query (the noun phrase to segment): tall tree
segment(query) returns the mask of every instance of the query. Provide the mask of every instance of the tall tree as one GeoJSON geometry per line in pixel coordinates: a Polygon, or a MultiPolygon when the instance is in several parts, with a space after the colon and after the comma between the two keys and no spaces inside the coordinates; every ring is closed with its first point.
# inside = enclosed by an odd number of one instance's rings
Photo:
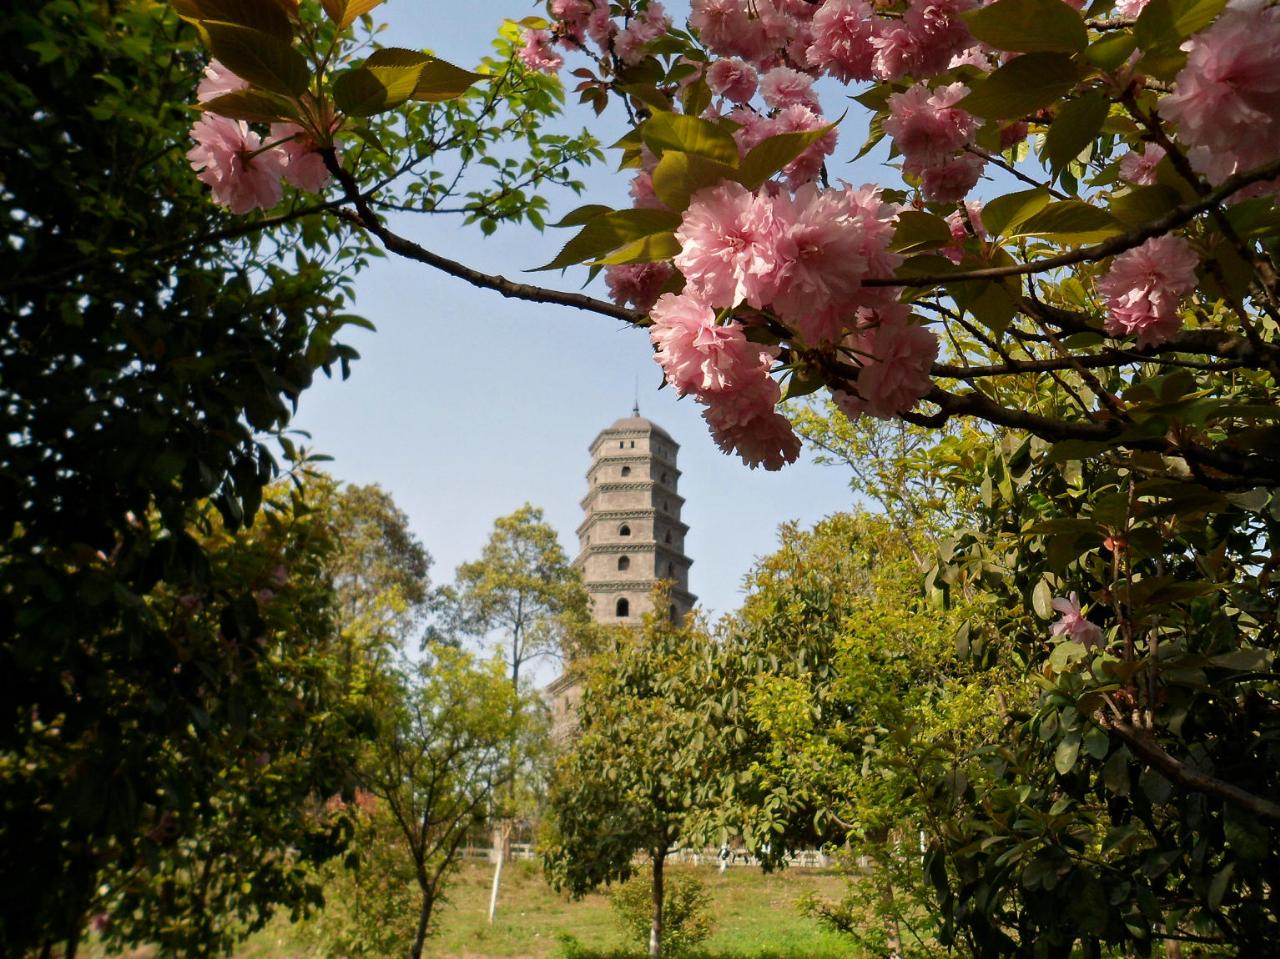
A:
{"type": "MultiPolygon", "coordinates": [[[[663,612],[646,613],[640,630],[614,629],[610,647],[582,666],[583,690],[578,712],[578,729],[567,753],[558,761],[547,801],[550,818],[543,863],[550,883],[576,896],[631,875],[637,853],[647,854],[652,870],[652,916],[649,955],[661,956],[663,939],[664,869],[669,848],[678,843],[703,844],[711,834],[712,808],[718,804],[720,777],[730,771],[726,755],[735,739],[714,720],[722,684],[714,639],[692,618],[679,625],[663,612]]],[[[653,609],[667,611],[669,602],[657,595],[653,609]]]]}
{"type": "MultiPolygon", "coordinates": [[[[450,596],[453,620],[462,632],[478,636],[496,635],[497,646],[506,661],[509,681],[518,695],[527,665],[538,658],[560,654],[562,641],[574,631],[575,625],[587,619],[588,599],[578,570],[570,565],[553,527],[544,521],[542,510],[526,504],[510,515],[498,518],[479,559],[459,566],[450,596]]],[[[506,794],[494,811],[496,822],[496,858],[488,921],[494,922],[504,862],[510,857],[510,843],[517,818],[530,807],[519,799],[523,778],[518,772],[522,765],[536,776],[514,743],[508,757],[513,773],[508,777],[506,794]]]]}
{"type": "Polygon", "coordinates": [[[506,661],[511,684],[518,689],[528,664],[541,657],[560,655],[560,642],[575,620],[586,619],[587,596],[579,575],[562,549],[556,531],[544,519],[543,510],[526,504],[511,514],[498,518],[479,559],[462,565],[457,569],[453,597],[458,625],[466,632],[480,636],[494,636],[506,661]]]}
{"type": "MultiPolygon", "coordinates": [[[[9,6],[0,21],[0,41],[8,52],[0,83],[3,110],[0,272],[0,758],[0,860],[25,866],[0,871],[0,953],[13,956],[61,939],[73,951],[106,871],[149,870],[153,832],[186,841],[203,816],[202,797],[219,791],[225,756],[183,763],[190,748],[212,749],[289,718],[245,709],[257,687],[273,708],[287,708],[278,687],[287,671],[257,644],[276,642],[253,594],[270,586],[262,578],[228,581],[219,565],[225,539],[203,504],[213,503],[225,533],[253,522],[277,467],[271,437],[291,456],[293,448],[284,432],[296,403],[319,371],[346,365],[357,355],[339,337],[358,317],[347,315],[349,288],[368,248],[359,240],[335,246],[285,216],[246,227],[207,203],[183,155],[202,58],[195,37],[167,3],[58,0],[27,7],[9,6]],[[174,597],[204,604],[197,630],[174,597]]],[[[306,614],[294,642],[314,639],[306,614]]]]}
{"type": "MultiPolygon", "coordinates": [[[[398,937],[413,959],[419,959],[432,926],[433,911],[440,901],[447,882],[459,864],[462,846],[471,830],[487,821],[495,792],[504,787],[514,771],[508,757],[512,742],[536,750],[536,740],[545,733],[545,713],[526,701],[508,684],[501,661],[477,662],[471,654],[449,646],[433,645],[419,664],[404,669],[393,700],[385,704],[382,723],[359,767],[362,785],[385,809],[374,829],[373,842],[390,847],[412,875],[419,895],[410,916],[396,917],[401,922],[412,920],[398,937]]],[[[355,882],[379,882],[376,860],[355,882]]],[[[365,922],[382,920],[375,912],[365,922]]]]}

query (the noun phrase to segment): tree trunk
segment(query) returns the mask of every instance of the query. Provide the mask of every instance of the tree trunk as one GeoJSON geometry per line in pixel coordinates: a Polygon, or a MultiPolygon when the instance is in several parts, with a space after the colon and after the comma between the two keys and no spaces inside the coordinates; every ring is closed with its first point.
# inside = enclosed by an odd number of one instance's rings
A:
{"type": "Polygon", "coordinates": [[[650,933],[649,954],[650,959],[660,959],[663,933],[663,918],[664,896],[663,871],[666,849],[655,851],[653,858],[653,879],[652,883],[653,901],[653,909],[650,933]]]}
{"type": "Polygon", "coordinates": [[[426,876],[419,876],[419,883],[422,890],[422,898],[414,941],[411,948],[411,959],[421,959],[429,927],[429,923],[433,905],[433,898],[427,890],[426,876]]]}
{"type": "Polygon", "coordinates": [[[1182,959],[1181,941],[1177,940],[1170,940],[1166,939],[1164,942],[1165,953],[1166,959],[1182,959]]]}
{"type": "Polygon", "coordinates": [[[512,830],[512,824],[510,820],[505,820],[499,825],[495,859],[495,868],[492,884],[488,915],[488,924],[492,926],[495,920],[503,865],[510,853],[510,838],[512,830]]]}

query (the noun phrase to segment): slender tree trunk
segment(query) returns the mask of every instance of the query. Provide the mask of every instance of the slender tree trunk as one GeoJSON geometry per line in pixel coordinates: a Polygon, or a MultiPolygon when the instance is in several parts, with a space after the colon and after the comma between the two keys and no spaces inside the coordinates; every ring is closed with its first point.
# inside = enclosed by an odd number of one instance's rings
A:
{"type": "Polygon", "coordinates": [[[421,959],[429,927],[429,923],[434,901],[433,897],[428,890],[430,885],[424,873],[419,875],[419,883],[422,895],[415,937],[411,949],[411,959],[421,959]]]}
{"type": "Polygon", "coordinates": [[[1166,939],[1164,942],[1165,953],[1166,959],[1182,959],[1182,955],[1181,942],[1177,940],[1170,940],[1166,939]]]}
{"type": "Polygon", "coordinates": [[[661,954],[663,931],[664,884],[663,879],[665,875],[663,871],[666,849],[654,851],[653,860],[653,880],[652,884],[653,900],[653,909],[650,933],[649,952],[650,959],[660,959],[661,954]]]}
{"type": "Polygon", "coordinates": [[[488,914],[488,924],[492,925],[495,920],[503,865],[509,855],[512,824],[510,820],[503,820],[499,827],[499,833],[495,859],[496,859],[488,914]]]}

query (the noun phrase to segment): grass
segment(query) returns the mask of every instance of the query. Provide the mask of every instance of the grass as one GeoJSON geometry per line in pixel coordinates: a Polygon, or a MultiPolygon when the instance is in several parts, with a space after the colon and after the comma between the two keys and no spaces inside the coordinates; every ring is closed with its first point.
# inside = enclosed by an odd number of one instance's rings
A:
{"type": "MultiPolygon", "coordinates": [[[[510,863],[504,873],[497,918],[492,927],[486,921],[492,867],[483,863],[466,863],[449,890],[450,901],[438,912],[437,935],[427,943],[426,955],[434,959],[622,959],[639,954],[634,944],[626,942],[615,924],[607,894],[594,894],[575,902],[550,890],[533,862],[510,863]]],[[[795,902],[809,891],[836,897],[844,887],[838,875],[810,870],[789,870],[767,876],[751,866],[729,869],[722,877],[715,868],[688,868],[706,883],[713,895],[716,931],[698,953],[708,959],[853,959],[847,941],[800,914],[795,902]]],[[[237,959],[310,959],[294,944],[288,922],[280,919],[246,942],[236,953],[237,959]]]]}

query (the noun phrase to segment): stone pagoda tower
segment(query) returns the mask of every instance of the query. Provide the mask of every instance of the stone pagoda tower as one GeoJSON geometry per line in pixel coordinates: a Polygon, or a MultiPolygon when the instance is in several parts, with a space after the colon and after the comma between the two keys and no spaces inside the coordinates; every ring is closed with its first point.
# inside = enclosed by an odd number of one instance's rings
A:
{"type": "Polygon", "coordinates": [[[672,616],[681,618],[691,610],[697,598],[688,592],[688,572],[691,562],[684,554],[684,539],[688,528],[680,519],[683,498],[678,494],[677,444],[664,429],[639,416],[637,408],[632,417],[621,419],[600,433],[590,447],[592,462],[587,474],[588,491],[581,503],[585,516],[577,531],[581,547],[576,562],[592,600],[594,620],[608,624],[638,624],[642,614],[651,609],[651,591],[660,579],[672,581],[672,616]]]}
{"type": "MultiPolygon", "coordinates": [[[[637,407],[631,417],[621,419],[599,433],[590,447],[591,464],[587,473],[588,491],[581,503],[585,516],[577,531],[581,548],[575,561],[591,599],[593,619],[602,624],[639,625],[642,615],[652,609],[651,592],[661,579],[672,582],[670,615],[680,619],[691,611],[697,598],[688,591],[688,571],[693,562],[684,554],[684,539],[688,528],[681,520],[682,497],[678,493],[677,444],[663,428],[640,416],[637,407]]],[[[552,706],[555,738],[561,739],[572,729],[579,692],[570,668],[546,688],[552,706]]]]}

